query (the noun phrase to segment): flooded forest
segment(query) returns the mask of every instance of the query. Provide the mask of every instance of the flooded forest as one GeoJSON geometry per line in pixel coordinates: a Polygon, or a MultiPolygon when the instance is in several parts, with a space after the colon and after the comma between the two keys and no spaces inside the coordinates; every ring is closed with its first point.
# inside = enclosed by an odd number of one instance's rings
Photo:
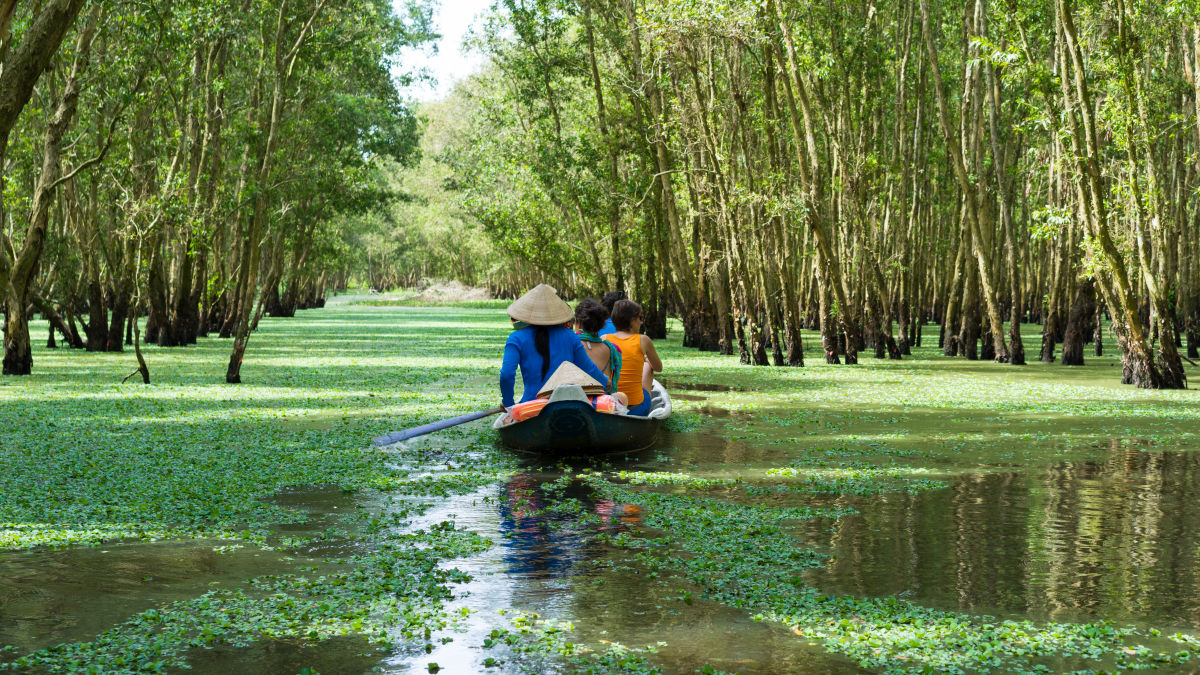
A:
{"type": "Polygon", "coordinates": [[[0,412],[0,673],[520,673],[1195,672],[1200,652],[1200,397],[1189,386],[1200,352],[1200,5],[1179,0],[339,0],[0,0],[0,305],[4,317],[0,412]],[[617,452],[552,454],[515,449],[497,426],[507,339],[527,327],[511,303],[542,283],[570,306],[620,290],[639,304],[638,320],[663,361],[651,442],[617,452]],[[436,77],[424,63],[461,50],[478,64],[428,99],[411,93],[436,77]],[[475,419],[387,445],[372,438],[477,412],[475,419]],[[468,29],[445,40],[455,16],[468,29]]]}

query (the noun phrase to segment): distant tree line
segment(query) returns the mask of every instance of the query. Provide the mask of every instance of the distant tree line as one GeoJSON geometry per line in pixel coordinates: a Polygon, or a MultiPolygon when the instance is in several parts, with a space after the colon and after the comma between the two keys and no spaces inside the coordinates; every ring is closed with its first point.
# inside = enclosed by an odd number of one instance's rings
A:
{"type": "Polygon", "coordinates": [[[445,182],[481,228],[502,266],[470,274],[499,288],[520,288],[545,279],[572,294],[627,287],[649,311],[649,330],[662,333],[667,314],[682,318],[685,345],[732,354],[751,364],[803,365],[802,328],[820,330],[822,359],[854,364],[863,350],[898,360],[921,340],[920,325],[940,323],[939,346],[949,355],[1023,365],[1028,358],[1082,365],[1086,344],[1113,340],[1123,357],[1123,381],[1143,387],[1184,387],[1183,358],[1196,358],[1200,339],[1200,55],[1200,17],[1194,4],[1167,0],[879,0],[871,2],[753,0],[500,0],[475,40],[491,64],[453,99],[465,126],[460,141],[441,149],[438,160],[452,172],[445,182]],[[1042,323],[1042,340],[1027,354],[1019,323],[1042,323]]]}
{"type": "Polygon", "coordinates": [[[32,372],[30,317],[38,313],[50,321],[49,343],[97,351],[119,351],[142,338],[136,317],[145,316],[145,340],[166,347],[184,346],[212,333],[233,339],[226,381],[237,383],[249,336],[263,314],[283,316],[323,303],[327,287],[344,284],[362,236],[360,215],[377,210],[392,200],[385,166],[415,158],[419,125],[398,94],[395,58],[401,48],[430,38],[429,7],[414,0],[400,16],[389,0],[164,0],[42,0],[0,3],[0,286],[5,317],[3,373],[20,375],[32,372]]]}

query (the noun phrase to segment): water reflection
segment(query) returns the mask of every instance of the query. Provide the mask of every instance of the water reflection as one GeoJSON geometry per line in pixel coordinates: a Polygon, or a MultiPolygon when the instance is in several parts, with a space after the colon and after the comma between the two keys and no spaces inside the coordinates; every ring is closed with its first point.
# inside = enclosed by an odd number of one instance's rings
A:
{"type": "Polygon", "coordinates": [[[641,524],[640,507],[615,503],[610,500],[597,499],[577,480],[565,486],[561,496],[548,498],[543,487],[549,484],[548,478],[527,472],[517,474],[503,485],[500,503],[500,531],[505,552],[504,558],[510,574],[537,576],[562,576],[570,573],[588,554],[588,542],[597,531],[614,531],[641,524]],[[597,518],[595,528],[580,529],[574,526],[585,513],[597,518]]]}
{"type": "Polygon", "coordinates": [[[962,477],[949,488],[914,495],[898,494],[854,504],[862,514],[837,521],[831,534],[812,527],[811,538],[829,541],[832,557],[825,568],[809,572],[808,580],[830,592],[869,596],[900,595],[921,604],[944,608],[1040,619],[1075,620],[1107,619],[1200,627],[1200,531],[1200,452],[1143,452],[1115,442],[1105,461],[1060,463],[1035,473],[993,473],[962,477]]]}
{"type": "Polygon", "coordinates": [[[365,639],[358,636],[340,636],[312,645],[267,640],[247,646],[218,645],[214,647],[197,649],[190,651],[188,672],[194,675],[228,675],[232,673],[287,674],[310,672],[331,675],[336,674],[355,675],[378,672],[378,664],[387,654],[378,647],[367,643],[365,639]]]}
{"type": "Polygon", "coordinates": [[[122,543],[93,548],[4,552],[0,557],[0,645],[13,644],[28,652],[62,642],[90,639],[138,612],[174,601],[189,599],[214,588],[234,587],[265,569],[286,567],[282,554],[215,540],[201,540],[184,542],[122,543]]]}
{"type": "Polygon", "coordinates": [[[563,470],[531,466],[502,485],[477,494],[450,498],[422,518],[431,522],[453,517],[460,527],[495,533],[493,548],[479,555],[444,563],[472,574],[472,580],[453,589],[455,599],[450,609],[465,608],[471,610],[451,642],[434,641],[430,651],[399,651],[381,665],[387,672],[424,672],[431,662],[448,672],[560,672],[562,664],[513,653],[502,646],[484,650],[479,647],[493,628],[507,626],[512,615],[498,615],[498,609],[532,612],[546,619],[571,621],[577,628],[572,641],[599,648],[610,642],[638,648],[661,642],[652,661],[669,672],[688,673],[707,665],[748,675],[756,673],[847,673],[859,671],[851,662],[798,639],[783,625],[753,622],[745,612],[697,599],[689,605],[677,597],[685,580],[651,572],[629,559],[629,553],[597,540],[597,534],[638,530],[643,514],[640,507],[598,498],[584,483],[565,479],[563,470]],[[486,668],[483,661],[490,656],[504,663],[500,667],[486,668]]]}
{"type": "MultiPolygon", "coordinates": [[[[527,656],[481,646],[492,629],[508,625],[512,615],[497,612],[506,607],[576,624],[574,641],[601,649],[609,642],[638,648],[663,641],[652,661],[669,672],[693,672],[706,665],[742,674],[858,672],[853,663],[794,636],[785,625],[753,622],[745,612],[703,601],[700,593],[688,604],[678,596],[688,580],[651,572],[630,559],[630,552],[607,545],[596,535],[640,530],[643,514],[640,507],[599,498],[582,483],[565,478],[576,470],[530,466],[504,483],[439,500],[432,510],[415,517],[406,528],[423,528],[447,520],[492,538],[494,547],[479,555],[443,563],[470,573],[474,580],[454,587],[449,611],[471,610],[458,628],[434,634],[431,639],[384,652],[353,635],[312,645],[266,640],[247,647],[220,646],[193,650],[187,656],[193,673],[296,672],[306,667],[322,672],[427,672],[434,662],[446,672],[544,672],[563,668],[557,660],[531,666],[527,656]],[[485,668],[489,656],[505,662],[498,668],[485,668]]],[[[89,639],[143,609],[193,597],[209,589],[238,587],[247,578],[266,573],[286,573],[298,565],[318,564],[314,557],[359,552],[344,540],[308,545],[288,556],[247,546],[222,554],[212,549],[227,542],[121,543],[99,549],[45,550],[6,554],[0,562],[0,644],[12,642],[25,651],[60,642],[89,639]]],[[[271,502],[307,513],[308,523],[280,526],[279,535],[314,535],[344,512],[369,502],[335,489],[301,489],[279,493],[271,502]]],[[[673,450],[681,465],[712,462],[712,455],[731,463],[720,471],[745,471],[741,459],[763,463],[766,452],[735,442],[704,443],[693,438],[673,450]]],[[[629,468],[659,469],[656,452],[630,457],[629,468]]],[[[370,511],[387,510],[386,499],[370,503],[370,511]]]]}

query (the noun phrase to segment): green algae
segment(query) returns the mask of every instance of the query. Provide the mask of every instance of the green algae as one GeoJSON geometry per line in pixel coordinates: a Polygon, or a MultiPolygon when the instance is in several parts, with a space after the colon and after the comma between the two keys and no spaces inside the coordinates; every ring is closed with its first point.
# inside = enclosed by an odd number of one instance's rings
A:
{"type": "Polygon", "coordinates": [[[997,620],[991,617],[932,610],[898,598],[862,598],[829,596],[808,585],[800,573],[804,568],[822,565],[825,557],[805,546],[788,527],[789,523],[816,518],[836,518],[847,514],[834,510],[737,506],[698,497],[639,492],[593,474],[585,476],[600,494],[615,500],[647,506],[647,525],[668,535],[649,539],[626,537],[612,542],[630,549],[648,566],[685,570],[690,581],[711,599],[753,612],[758,619],[790,625],[799,636],[823,642],[828,649],[844,653],[866,668],[931,668],[954,673],[972,669],[1050,670],[1046,660],[1069,658],[1100,661],[1106,659],[1123,666],[1187,663],[1193,656],[1188,650],[1166,651],[1137,646],[1131,639],[1156,637],[1149,632],[1108,622],[1070,623],[997,620]]]}
{"type": "MultiPolygon", "coordinates": [[[[453,630],[457,612],[447,588],[468,578],[444,563],[469,558],[493,543],[450,519],[411,526],[437,501],[490,488],[515,470],[511,456],[495,448],[484,423],[453,429],[419,443],[378,452],[365,446],[374,435],[495,404],[495,373],[508,322],[495,309],[339,306],[287,320],[265,320],[242,371],[247,385],[214,385],[226,344],[213,339],[183,350],[147,349],[155,385],[116,385],[130,367],[126,356],[39,350],[33,378],[0,381],[0,423],[15,431],[0,460],[0,549],[94,545],[136,539],[218,539],[234,546],[338,552],[321,566],[300,555],[291,566],[254,577],[242,587],[213,591],[136,614],[97,638],[29,652],[0,651],[0,668],[70,672],[100,663],[104,671],[144,672],[188,664],[199,651],[277,641],[307,646],[354,635],[387,647],[429,641],[431,632],[453,630]],[[291,537],[310,517],[271,498],[287,487],[333,485],[360,502],[323,530],[291,537]]],[[[614,552],[594,567],[660,584],[684,612],[712,601],[794,632],[798,650],[813,642],[871,669],[1014,670],[1186,668],[1195,654],[1195,637],[1174,627],[1004,618],[926,607],[905,598],[838,596],[811,585],[809,573],[830,563],[830,550],[812,533],[833,527],[875,500],[940,492],[959,478],[1012,470],[1034,472],[1064,462],[1101,460],[1117,445],[1153,451],[1196,448],[1200,401],[1193,392],[1146,392],[1117,385],[1114,358],[1093,359],[1084,369],[1042,364],[1019,368],[943,359],[927,347],[901,363],[867,359],[858,367],[747,368],[726,357],[691,352],[670,339],[660,348],[681,394],[663,443],[648,457],[602,459],[583,478],[594,497],[581,499],[569,467],[538,487],[539,507],[524,502],[528,516],[551,519],[548,531],[565,530],[614,552]],[[642,507],[640,523],[612,531],[590,510],[595,497],[642,507]]],[[[480,657],[485,668],[511,671],[549,657],[558,669],[587,672],[653,672],[656,651],[611,648],[533,619],[519,642],[527,665],[502,656],[480,657]]]]}
{"type": "MultiPolygon", "coordinates": [[[[514,665],[519,672],[538,673],[546,672],[548,666],[544,659],[549,655],[565,657],[565,663],[554,664],[560,668],[564,667],[575,673],[614,673],[634,675],[656,675],[663,671],[648,661],[647,657],[654,654],[657,646],[630,647],[617,643],[609,643],[596,651],[575,641],[575,626],[570,622],[543,619],[534,613],[519,612],[511,618],[509,627],[494,628],[481,644],[483,649],[490,650],[502,644],[507,647],[514,665]]],[[[489,657],[483,661],[486,668],[506,665],[504,660],[489,657]]]]}
{"type": "Polygon", "coordinates": [[[373,449],[367,439],[390,427],[433,421],[468,406],[486,407],[493,397],[465,391],[448,379],[462,376],[462,364],[448,365],[457,348],[453,341],[427,341],[417,350],[396,347],[439,325],[462,323],[462,316],[418,309],[404,321],[388,311],[348,311],[312,312],[299,321],[264,321],[243,367],[244,386],[215,385],[226,342],[212,339],[185,349],[146,348],[154,385],[118,385],[129,356],[38,350],[35,376],[0,382],[0,424],[8,431],[0,459],[0,549],[114,545],[135,540],[224,540],[235,546],[303,552],[248,575],[245,582],[139,612],[93,638],[26,652],[13,646],[0,653],[0,669],[57,672],[148,672],[187,666],[189,653],[217,646],[247,647],[266,640],[309,645],[352,634],[386,646],[409,642],[453,624],[454,617],[444,609],[450,586],[466,577],[439,563],[473,554],[489,543],[445,520],[414,530],[409,524],[438,499],[497,482],[511,463],[490,444],[471,446],[474,435],[454,430],[439,439],[451,452],[428,446],[407,454],[373,449]],[[287,488],[326,484],[358,498],[323,531],[297,537],[285,533],[307,527],[308,513],[278,503],[274,496],[287,488]],[[323,562],[312,555],[336,554],[323,562]]]}

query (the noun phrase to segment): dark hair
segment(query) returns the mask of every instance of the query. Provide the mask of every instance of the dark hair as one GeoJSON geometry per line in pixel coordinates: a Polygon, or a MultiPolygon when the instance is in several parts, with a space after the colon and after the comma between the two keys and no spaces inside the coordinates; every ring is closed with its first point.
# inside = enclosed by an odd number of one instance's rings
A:
{"type": "Polygon", "coordinates": [[[603,328],[605,322],[609,315],[609,311],[602,305],[594,299],[588,298],[579,302],[575,309],[575,321],[584,332],[594,334],[603,328]]]}
{"type": "Polygon", "coordinates": [[[642,307],[637,303],[627,299],[623,299],[616,302],[611,313],[611,317],[615,328],[624,331],[628,331],[631,327],[631,322],[636,319],[642,316],[642,307]]]}
{"type": "Polygon", "coordinates": [[[628,295],[623,291],[618,290],[606,292],[599,303],[611,314],[617,302],[624,299],[628,299],[628,295]]]}
{"type": "Polygon", "coordinates": [[[544,382],[546,378],[550,364],[549,326],[533,326],[534,330],[534,344],[538,353],[542,358],[542,371],[541,376],[544,382]]]}

